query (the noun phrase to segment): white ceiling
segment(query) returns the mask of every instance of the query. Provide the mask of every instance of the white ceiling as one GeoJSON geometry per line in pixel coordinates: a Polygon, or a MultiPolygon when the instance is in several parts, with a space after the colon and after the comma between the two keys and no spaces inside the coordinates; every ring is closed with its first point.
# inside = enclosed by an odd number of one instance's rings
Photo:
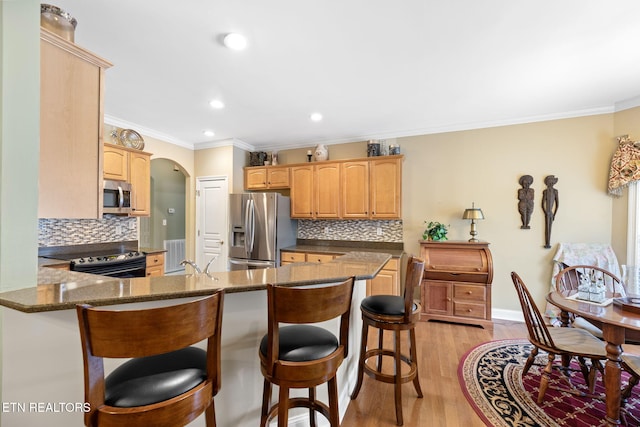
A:
{"type": "Polygon", "coordinates": [[[56,0],[56,4],[78,20],[74,41],[115,64],[107,72],[105,110],[107,122],[190,147],[212,146],[231,139],[252,149],[270,150],[310,145],[387,138],[601,113],[640,104],[640,2],[636,0],[544,0],[532,1],[494,0],[205,0],[56,0]],[[220,39],[229,32],[240,32],[249,38],[245,51],[231,51],[223,46],[220,39]],[[208,104],[212,98],[223,99],[227,108],[215,111],[208,104]],[[310,113],[321,112],[325,119],[317,123],[309,120],[310,113]],[[215,137],[203,136],[204,129],[215,130],[215,137]]]}

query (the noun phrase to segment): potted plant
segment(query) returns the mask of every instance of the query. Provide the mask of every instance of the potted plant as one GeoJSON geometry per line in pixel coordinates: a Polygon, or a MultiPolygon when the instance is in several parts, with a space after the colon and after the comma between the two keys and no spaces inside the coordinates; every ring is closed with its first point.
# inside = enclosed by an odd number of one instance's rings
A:
{"type": "Polygon", "coordinates": [[[430,222],[424,221],[427,225],[425,231],[424,229],[423,238],[425,240],[440,241],[447,240],[448,226],[445,225],[439,222],[431,221],[430,222]]]}

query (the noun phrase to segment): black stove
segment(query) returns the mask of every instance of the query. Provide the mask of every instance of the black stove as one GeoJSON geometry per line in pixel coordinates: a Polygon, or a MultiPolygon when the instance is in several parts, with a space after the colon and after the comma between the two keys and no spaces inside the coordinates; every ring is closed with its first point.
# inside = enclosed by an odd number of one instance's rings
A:
{"type": "Polygon", "coordinates": [[[61,259],[70,261],[70,270],[80,272],[107,276],[124,278],[135,277],[144,277],[146,274],[146,254],[135,250],[127,250],[124,248],[93,248],[80,252],[69,252],[42,254],[40,255],[49,258],[61,259]]]}

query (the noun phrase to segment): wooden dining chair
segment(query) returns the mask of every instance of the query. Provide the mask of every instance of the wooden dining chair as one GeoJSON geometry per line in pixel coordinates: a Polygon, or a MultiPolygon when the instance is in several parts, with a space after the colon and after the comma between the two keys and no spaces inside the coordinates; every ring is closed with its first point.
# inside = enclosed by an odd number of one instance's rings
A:
{"type": "Polygon", "coordinates": [[[89,404],[89,411],[84,414],[84,422],[86,427],[113,427],[142,426],[169,427],[184,426],[204,412],[207,427],[215,427],[214,397],[221,387],[221,360],[220,355],[223,300],[224,292],[220,290],[212,295],[182,304],[156,308],[133,310],[118,310],[95,308],[88,305],[78,305],[77,309],[83,353],[85,402],[89,404]],[[104,358],[132,358],[119,366],[105,378],[104,371],[104,358]],[[206,339],[206,350],[192,346],[206,339]]]}
{"type": "Polygon", "coordinates": [[[315,427],[315,411],[319,412],[328,419],[332,427],[339,427],[338,395],[336,374],[338,369],[348,354],[349,330],[349,321],[354,282],[354,277],[340,283],[304,288],[267,285],[268,311],[268,329],[259,346],[259,355],[262,373],[264,377],[263,399],[260,426],[265,427],[277,415],[279,427],[288,426],[288,412],[290,408],[301,407],[309,408],[310,424],[315,427]],[[339,318],[339,330],[337,338],[331,331],[313,324],[339,318]],[[327,382],[329,405],[316,399],[316,387],[327,382]],[[303,397],[289,398],[289,391],[291,389],[308,389],[308,398],[303,397]],[[271,405],[272,383],[279,386],[278,402],[271,405]]]}
{"type": "MultiPolygon", "coordinates": [[[[527,374],[540,350],[548,352],[548,361],[541,375],[540,383],[537,401],[541,403],[548,387],[556,356],[569,360],[575,357],[578,361],[582,374],[589,389],[589,393],[593,393],[596,379],[596,375],[602,361],[606,359],[606,352],[603,342],[587,331],[577,328],[555,327],[548,328],[536,304],[524,283],[517,273],[512,272],[511,276],[519,298],[528,332],[528,338],[533,348],[526,361],[523,370],[523,376],[527,374]],[[587,358],[591,363],[590,367],[586,362],[587,358]]],[[[561,364],[558,368],[567,382],[572,393],[583,394],[571,384],[568,372],[569,368],[561,364]]]]}

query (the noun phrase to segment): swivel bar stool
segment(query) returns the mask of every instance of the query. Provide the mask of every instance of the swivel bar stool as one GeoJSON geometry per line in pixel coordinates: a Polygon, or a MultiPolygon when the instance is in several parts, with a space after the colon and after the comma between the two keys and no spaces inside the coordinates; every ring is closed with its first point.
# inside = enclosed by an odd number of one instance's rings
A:
{"type": "Polygon", "coordinates": [[[204,412],[207,427],[215,427],[214,398],[221,386],[221,361],[220,354],[222,314],[224,292],[220,289],[212,295],[189,302],[165,307],[134,310],[115,310],[79,305],[77,309],[83,353],[84,367],[85,400],[89,405],[89,410],[84,415],[85,427],[121,427],[136,426],[171,427],[185,426],[204,412]],[[119,366],[105,378],[103,358],[133,358],[119,366]],[[206,351],[191,345],[206,340],[206,351]]]}
{"type": "Polygon", "coordinates": [[[296,407],[304,407],[309,409],[311,426],[315,426],[315,411],[322,413],[330,422],[331,427],[339,427],[338,398],[336,376],[337,370],[348,353],[349,318],[354,282],[353,278],[341,283],[309,288],[301,288],[267,285],[268,305],[268,332],[262,339],[259,349],[259,355],[264,382],[263,400],[260,426],[265,427],[277,415],[279,427],[288,426],[288,409],[296,407]],[[340,317],[339,338],[328,330],[312,324],[340,317]],[[316,400],[315,386],[328,382],[328,391],[329,405],[316,400]],[[308,388],[309,398],[302,397],[289,398],[289,388],[308,388]],[[271,394],[272,384],[279,385],[279,401],[271,407],[271,394]]]}
{"type": "Polygon", "coordinates": [[[363,320],[362,335],[357,383],[351,397],[352,401],[357,397],[362,385],[364,373],[379,381],[394,384],[395,392],[395,404],[397,425],[403,425],[402,402],[402,384],[407,382],[412,381],[419,398],[423,397],[419,381],[416,349],[415,326],[420,310],[420,305],[414,301],[414,290],[420,286],[424,271],[424,262],[418,258],[409,257],[403,296],[385,295],[375,295],[367,297],[362,301],[360,306],[363,320]],[[409,331],[409,356],[403,355],[401,351],[400,338],[400,331],[409,331]],[[390,330],[394,332],[394,349],[384,349],[383,344],[383,330],[390,330]],[[370,326],[378,329],[378,347],[368,348],[368,331],[370,326]],[[394,374],[384,373],[382,369],[383,356],[389,356],[393,358],[394,364],[394,374]],[[366,361],[374,356],[378,359],[375,367],[366,361]],[[410,368],[407,373],[402,374],[402,362],[407,364],[410,368]]]}

